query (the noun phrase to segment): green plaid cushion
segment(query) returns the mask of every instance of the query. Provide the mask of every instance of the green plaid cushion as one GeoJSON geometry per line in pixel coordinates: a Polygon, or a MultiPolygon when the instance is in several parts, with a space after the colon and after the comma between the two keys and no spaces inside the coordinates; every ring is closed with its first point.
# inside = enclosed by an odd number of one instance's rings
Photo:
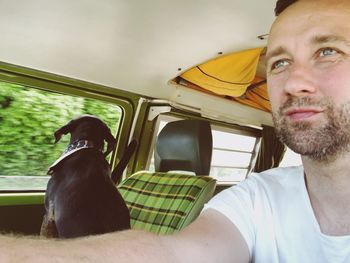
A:
{"type": "Polygon", "coordinates": [[[198,216],[204,205],[212,196],[216,185],[215,179],[207,176],[197,176],[175,173],[153,173],[142,171],[136,173],[122,182],[118,188],[130,210],[131,222],[132,228],[136,228],[160,234],[169,234],[180,230],[186,226],[198,216]]]}

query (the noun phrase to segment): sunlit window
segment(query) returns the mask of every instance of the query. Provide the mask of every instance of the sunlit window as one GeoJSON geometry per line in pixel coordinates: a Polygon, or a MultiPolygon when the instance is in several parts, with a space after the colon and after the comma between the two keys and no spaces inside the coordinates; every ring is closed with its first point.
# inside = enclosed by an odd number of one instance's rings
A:
{"type": "Polygon", "coordinates": [[[302,165],[301,164],[301,159],[300,155],[292,151],[291,149],[287,148],[287,149],[280,164],[279,163],[279,167],[296,166],[302,165]]]}
{"type": "Polygon", "coordinates": [[[81,115],[86,114],[96,115],[106,122],[115,135],[118,128],[121,111],[120,107],[112,104],[90,99],[60,94],[8,83],[0,82],[0,191],[35,190],[45,190],[48,178],[46,175],[48,168],[62,153],[67,146],[69,140],[69,136],[63,136],[61,142],[54,144],[53,132],[72,119],[81,115]]]}
{"type": "Polygon", "coordinates": [[[219,131],[214,128],[212,131],[213,137],[213,151],[210,175],[214,177],[219,181],[228,182],[238,182],[244,180],[248,174],[253,163],[253,155],[257,139],[256,137],[233,133],[234,131],[227,130],[223,131],[219,131]]]}

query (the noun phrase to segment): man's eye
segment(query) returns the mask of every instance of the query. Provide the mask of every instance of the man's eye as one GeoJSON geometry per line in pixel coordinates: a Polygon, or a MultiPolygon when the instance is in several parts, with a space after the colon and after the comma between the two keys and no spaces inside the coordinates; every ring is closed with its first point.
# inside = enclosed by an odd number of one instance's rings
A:
{"type": "Polygon", "coordinates": [[[320,57],[330,56],[335,54],[338,53],[335,49],[329,48],[325,48],[321,50],[320,51],[319,53],[320,57]]]}
{"type": "Polygon", "coordinates": [[[288,65],[290,63],[286,60],[279,60],[275,62],[274,62],[271,67],[271,70],[279,69],[288,65]]]}

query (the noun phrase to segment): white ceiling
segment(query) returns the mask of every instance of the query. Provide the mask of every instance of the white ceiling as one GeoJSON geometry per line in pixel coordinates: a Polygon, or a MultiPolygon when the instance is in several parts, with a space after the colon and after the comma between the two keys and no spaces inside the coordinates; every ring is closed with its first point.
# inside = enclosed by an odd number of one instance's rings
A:
{"type": "MultiPolygon", "coordinates": [[[[180,92],[176,87],[169,85],[168,81],[185,70],[217,56],[219,51],[225,54],[238,50],[260,46],[264,46],[267,42],[257,39],[258,35],[267,34],[273,19],[273,10],[276,0],[214,0],[100,0],[0,0],[0,61],[32,68],[142,94],[156,98],[176,100],[181,104],[180,92]]],[[[194,92],[194,97],[201,95],[194,92]]],[[[200,102],[196,102],[200,108],[200,102]]]]}

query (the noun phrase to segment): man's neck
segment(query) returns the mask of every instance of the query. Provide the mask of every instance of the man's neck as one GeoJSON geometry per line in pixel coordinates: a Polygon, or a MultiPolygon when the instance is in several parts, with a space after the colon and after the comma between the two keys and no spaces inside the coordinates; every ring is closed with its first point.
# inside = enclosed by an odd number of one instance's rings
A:
{"type": "Polygon", "coordinates": [[[350,153],[332,162],[321,162],[312,160],[307,157],[303,156],[302,159],[304,167],[307,188],[310,200],[316,217],[322,232],[329,235],[350,235],[350,202],[347,201],[350,200],[350,153]]]}

